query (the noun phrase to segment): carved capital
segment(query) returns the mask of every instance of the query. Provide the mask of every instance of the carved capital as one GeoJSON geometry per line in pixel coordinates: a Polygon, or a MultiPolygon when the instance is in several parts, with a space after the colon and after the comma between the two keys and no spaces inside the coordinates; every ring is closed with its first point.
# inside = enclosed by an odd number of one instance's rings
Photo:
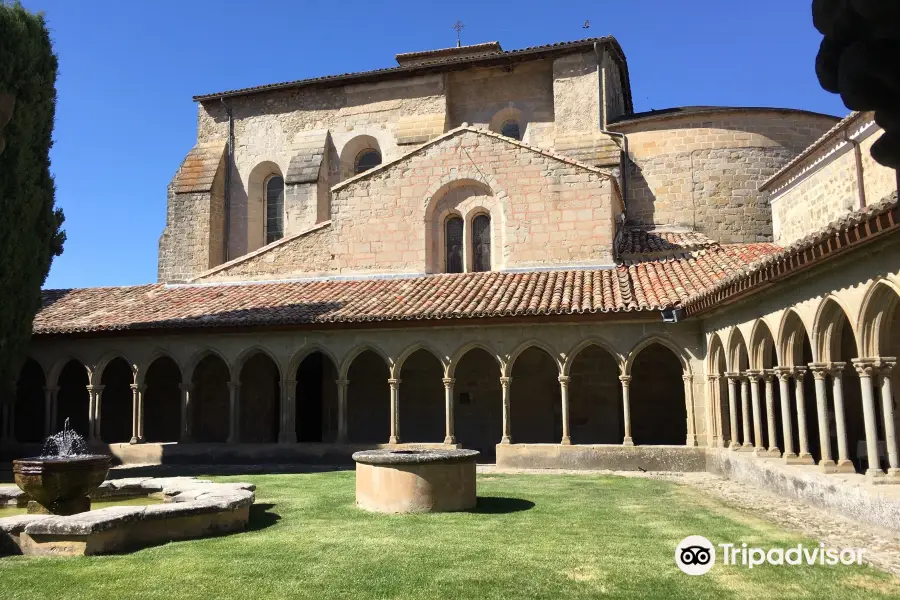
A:
{"type": "Polygon", "coordinates": [[[838,379],[842,378],[846,364],[845,362],[831,362],[829,366],[828,372],[833,378],[838,379]]]}
{"type": "Polygon", "coordinates": [[[754,384],[759,381],[763,373],[762,371],[754,370],[749,370],[744,372],[744,375],[748,378],[749,382],[754,384]]]}
{"type": "MultiPolygon", "coordinates": [[[[105,385],[90,385],[90,384],[86,386],[86,388],[89,392],[94,392],[101,393],[105,390],[105,385]]],[[[133,383],[132,386],[134,385],[133,383]]]]}
{"type": "Polygon", "coordinates": [[[877,373],[878,368],[874,359],[866,358],[854,359],[851,361],[853,365],[860,377],[871,377],[877,373]]]}
{"type": "Polygon", "coordinates": [[[629,386],[631,381],[632,381],[632,376],[628,375],[620,375],[619,378],[620,382],[621,382],[623,387],[627,387],[629,386]]]}
{"type": "Polygon", "coordinates": [[[501,384],[504,388],[508,387],[511,382],[512,378],[510,377],[505,377],[501,376],[500,379],[501,384]]]}
{"type": "Polygon", "coordinates": [[[793,369],[793,375],[798,382],[801,381],[808,372],[808,368],[803,366],[794,366],[793,369]]]}
{"type": "Polygon", "coordinates": [[[569,376],[560,375],[558,378],[559,384],[560,382],[561,387],[567,387],[569,382],[569,376]]]}
{"type": "Polygon", "coordinates": [[[130,384],[130,388],[134,391],[141,393],[145,390],[145,385],[141,384],[130,384]]]}
{"type": "Polygon", "coordinates": [[[897,360],[895,357],[881,357],[876,361],[875,365],[878,369],[879,374],[886,377],[890,376],[892,369],[896,366],[897,360]]]}
{"type": "Polygon", "coordinates": [[[789,381],[793,374],[793,369],[790,367],[776,367],[772,369],[772,370],[776,377],[781,381],[785,382],[789,381]]]}
{"type": "Polygon", "coordinates": [[[391,388],[394,389],[398,388],[402,380],[398,378],[390,378],[389,377],[388,382],[391,388]]]}
{"type": "Polygon", "coordinates": [[[349,384],[349,380],[347,379],[336,379],[335,382],[339,387],[343,387],[346,388],[349,384]]]}
{"type": "Polygon", "coordinates": [[[687,383],[691,383],[693,379],[693,375],[685,373],[682,376],[683,381],[687,383]]]}
{"type": "Polygon", "coordinates": [[[455,378],[443,378],[442,381],[445,387],[448,388],[452,386],[455,382],[455,378]]]}
{"type": "Polygon", "coordinates": [[[723,374],[730,380],[736,383],[741,379],[741,374],[736,372],[727,372],[723,374]]]}

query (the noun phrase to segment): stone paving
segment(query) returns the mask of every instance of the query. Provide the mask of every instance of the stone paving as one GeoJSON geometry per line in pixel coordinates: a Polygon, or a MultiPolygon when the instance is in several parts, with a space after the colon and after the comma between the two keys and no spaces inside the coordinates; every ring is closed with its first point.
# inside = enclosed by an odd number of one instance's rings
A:
{"type": "Polygon", "coordinates": [[[539,469],[499,469],[492,465],[478,465],[478,473],[533,474],[601,474],[666,480],[691,487],[716,498],[730,507],[776,524],[788,530],[800,533],[832,547],[865,549],[863,560],[900,578],[900,533],[858,522],[767,491],[762,489],[705,472],[682,473],[666,472],[602,471],[539,469]]]}

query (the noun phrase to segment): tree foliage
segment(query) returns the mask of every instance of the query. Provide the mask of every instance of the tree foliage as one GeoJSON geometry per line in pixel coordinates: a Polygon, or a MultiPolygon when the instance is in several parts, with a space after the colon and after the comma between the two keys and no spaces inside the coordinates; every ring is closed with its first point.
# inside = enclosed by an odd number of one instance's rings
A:
{"type": "Polygon", "coordinates": [[[41,290],[53,258],[61,253],[65,236],[60,227],[63,221],[62,211],[54,207],[54,184],[50,171],[49,153],[52,143],[51,137],[55,111],[57,63],[43,16],[29,13],[17,1],[14,5],[0,0],[0,402],[12,401],[15,381],[27,350],[34,317],[41,306],[41,290]]]}

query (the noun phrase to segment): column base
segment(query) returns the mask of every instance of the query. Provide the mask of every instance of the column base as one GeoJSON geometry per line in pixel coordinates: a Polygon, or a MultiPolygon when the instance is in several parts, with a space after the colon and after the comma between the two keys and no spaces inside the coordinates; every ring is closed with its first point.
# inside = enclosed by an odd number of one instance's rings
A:
{"type": "Polygon", "coordinates": [[[886,476],[884,472],[880,469],[876,468],[869,468],[865,473],[866,477],[871,484],[881,484],[885,483],[886,476]]]}
{"type": "Polygon", "coordinates": [[[806,465],[814,465],[815,463],[813,457],[809,454],[799,454],[801,455],[791,458],[784,458],[785,464],[806,465]]]}
{"type": "Polygon", "coordinates": [[[748,443],[743,443],[738,449],[739,452],[752,452],[754,451],[754,447],[752,444],[748,443]]]}
{"type": "Polygon", "coordinates": [[[844,459],[842,460],[838,460],[836,464],[836,472],[843,473],[855,473],[856,471],[854,464],[850,460],[844,459]]]}
{"type": "Polygon", "coordinates": [[[769,452],[766,448],[762,447],[755,447],[753,451],[753,454],[758,457],[768,457],[769,453],[769,452]]]}
{"type": "MultiPolygon", "coordinates": [[[[136,437],[132,437],[129,442],[129,444],[133,444],[131,445],[143,443],[144,439],[136,437]]],[[[96,440],[92,443],[103,443],[99,440],[96,440]]]]}
{"type": "Polygon", "coordinates": [[[767,452],[766,455],[769,457],[776,458],[780,458],[781,456],[781,452],[779,448],[777,447],[770,447],[767,452]]]}
{"type": "Polygon", "coordinates": [[[781,458],[783,459],[785,463],[790,463],[790,461],[796,459],[797,457],[796,453],[790,452],[786,452],[784,453],[783,453],[781,458]]]}
{"type": "Polygon", "coordinates": [[[567,436],[563,437],[560,443],[562,445],[570,445],[572,444],[571,437],[567,436]]]}
{"type": "Polygon", "coordinates": [[[457,443],[456,440],[455,436],[446,436],[443,443],[446,444],[450,444],[454,445],[457,443]]]}
{"type": "Polygon", "coordinates": [[[633,438],[629,437],[625,437],[622,445],[625,446],[634,446],[633,438]]]}
{"type": "Polygon", "coordinates": [[[295,432],[279,435],[279,439],[278,442],[284,444],[293,444],[297,443],[297,437],[295,432]]]}
{"type": "Polygon", "coordinates": [[[741,448],[740,444],[735,441],[731,441],[728,447],[728,448],[733,451],[737,451],[741,448]]]}
{"type": "Polygon", "coordinates": [[[697,445],[696,440],[696,436],[692,434],[688,434],[686,437],[686,446],[693,447],[697,445]]]}
{"type": "Polygon", "coordinates": [[[390,436],[389,441],[388,443],[393,445],[400,444],[401,442],[399,436],[390,436]]]}
{"type": "Polygon", "coordinates": [[[830,459],[824,460],[823,458],[818,464],[820,470],[825,473],[836,473],[837,469],[836,465],[834,461],[830,459]]]}
{"type": "Polygon", "coordinates": [[[510,436],[503,436],[500,442],[502,444],[510,444],[512,443],[511,438],[510,436]]]}

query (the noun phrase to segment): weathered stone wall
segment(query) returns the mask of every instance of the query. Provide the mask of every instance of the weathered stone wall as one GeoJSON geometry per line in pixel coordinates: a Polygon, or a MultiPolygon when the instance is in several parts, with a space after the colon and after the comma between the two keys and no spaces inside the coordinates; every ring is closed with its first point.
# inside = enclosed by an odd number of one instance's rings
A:
{"type": "Polygon", "coordinates": [[[626,107],[625,98],[625,93],[622,84],[621,75],[621,71],[618,64],[613,58],[609,51],[604,51],[602,56],[601,63],[602,80],[604,95],[604,103],[603,108],[605,115],[604,123],[606,124],[625,114],[626,107]]]}
{"type": "Polygon", "coordinates": [[[595,131],[600,129],[600,84],[597,57],[592,51],[581,54],[574,54],[553,60],[553,102],[555,129],[557,135],[573,132],[595,131]]]}
{"type": "Polygon", "coordinates": [[[677,225],[691,227],[721,242],[748,242],[772,240],[771,214],[767,195],[759,191],[758,186],[835,124],[833,118],[792,111],[736,109],[702,114],[668,115],[663,118],[638,120],[609,126],[628,135],[630,156],[634,165],[629,181],[629,196],[626,203],[629,223],[641,226],[677,225]]]}
{"type": "Polygon", "coordinates": [[[772,204],[774,238],[776,242],[785,246],[821,228],[843,215],[861,207],[859,181],[861,175],[864,189],[864,203],[870,204],[876,203],[896,189],[896,175],[894,170],[881,166],[871,158],[870,149],[873,144],[884,132],[863,115],[834,133],[816,150],[781,175],[772,185],[772,204]],[[863,172],[858,169],[854,145],[844,140],[845,135],[858,142],[863,172]]]}

